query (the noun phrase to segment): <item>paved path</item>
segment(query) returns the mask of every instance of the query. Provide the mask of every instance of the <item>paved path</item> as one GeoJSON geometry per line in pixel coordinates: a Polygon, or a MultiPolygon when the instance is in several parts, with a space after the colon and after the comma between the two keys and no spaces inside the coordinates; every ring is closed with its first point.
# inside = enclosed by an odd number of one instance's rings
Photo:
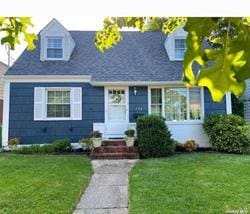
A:
{"type": "Polygon", "coordinates": [[[93,160],[92,164],[94,171],[94,173],[91,179],[90,183],[77,206],[74,214],[128,214],[128,173],[131,169],[137,160],[93,160]]]}

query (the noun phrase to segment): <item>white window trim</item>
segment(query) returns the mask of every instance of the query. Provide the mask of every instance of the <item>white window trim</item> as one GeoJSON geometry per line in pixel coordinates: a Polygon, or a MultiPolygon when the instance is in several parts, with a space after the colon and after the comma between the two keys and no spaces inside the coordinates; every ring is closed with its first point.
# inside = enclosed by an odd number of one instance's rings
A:
{"type": "Polygon", "coordinates": [[[73,100],[73,92],[72,92],[75,87],[44,87],[44,91],[45,95],[44,94],[45,99],[43,105],[43,118],[41,119],[35,119],[34,117],[34,121],[65,121],[82,120],[82,116],[81,119],[74,119],[73,114],[74,103],[73,100]],[[47,91],[50,90],[70,90],[70,117],[47,117],[47,91]]]}
{"type": "MultiPolygon", "coordinates": [[[[176,52],[175,41],[177,39],[183,39],[185,43],[186,37],[184,36],[175,36],[173,39],[173,44],[174,42],[173,47],[173,53],[174,51],[173,56],[175,61],[183,61],[184,58],[176,58],[176,55],[175,50],[176,52]]],[[[186,47],[185,52],[187,49],[186,47]]]]}
{"type": "MultiPolygon", "coordinates": [[[[187,117],[188,119],[184,121],[166,121],[167,124],[199,124],[203,123],[204,119],[205,112],[204,111],[204,88],[202,87],[200,88],[201,102],[201,119],[199,120],[190,120],[188,116],[190,113],[190,106],[188,105],[190,101],[187,98],[187,117]]],[[[152,86],[148,87],[148,111],[150,115],[151,113],[151,89],[156,88],[160,88],[162,92],[162,115],[165,115],[164,104],[164,88],[176,88],[174,87],[186,88],[182,85],[177,85],[173,86],[152,86]]],[[[189,93],[189,88],[187,88],[187,92],[188,95],[189,93]]]]}
{"type": "Polygon", "coordinates": [[[50,61],[48,60],[55,61],[64,60],[65,56],[65,41],[64,37],[60,36],[47,36],[46,38],[45,36],[45,41],[44,56],[45,60],[47,60],[50,61]],[[47,55],[48,43],[48,39],[62,39],[62,58],[48,58],[47,55]]]}
{"type": "Polygon", "coordinates": [[[73,106],[72,93],[72,89],[67,87],[46,87],[45,90],[45,109],[44,107],[45,113],[44,112],[45,116],[45,120],[72,120],[72,110],[73,106]],[[69,91],[70,93],[70,117],[48,117],[47,115],[48,111],[47,113],[48,97],[48,91],[69,91]]]}

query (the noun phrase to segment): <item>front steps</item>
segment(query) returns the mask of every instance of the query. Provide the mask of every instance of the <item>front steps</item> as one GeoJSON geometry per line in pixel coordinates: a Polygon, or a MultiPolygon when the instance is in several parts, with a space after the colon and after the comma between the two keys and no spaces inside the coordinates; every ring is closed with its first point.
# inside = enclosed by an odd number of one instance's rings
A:
{"type": "Polygon", "coordinates": [[[127,147],[126,144],[125,140],[121,139],[122,140],[118,139],[119,140],[105,140],[102,142],[102,146],[97,148],[93,148],[90,155],[92,159],[138,159],[139,157],[138,149],[135,147],[127,147]]]}

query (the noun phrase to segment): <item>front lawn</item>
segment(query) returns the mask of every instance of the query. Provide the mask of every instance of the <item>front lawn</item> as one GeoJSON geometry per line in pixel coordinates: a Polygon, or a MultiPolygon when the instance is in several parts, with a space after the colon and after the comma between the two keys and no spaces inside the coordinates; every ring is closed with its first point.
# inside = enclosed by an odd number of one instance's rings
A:
{"type": "Polygon", "coordinates": [[[72,155],[56,155],[38,156],[32,155],[28,156],[22,155],[12,155],[0,154],[0,213],[70,213],[79,199],[82,192],[87,185],[91,175],[92,171],[90,162],[88,158],[84,156],[72,155]]]}
{"type": "Polygon", "coordinates": [[[218,213],[245,213],[250,212],[250,156],[212,153],[196,153],[192,154],[177,155],[167,158],[142,160],[137,163],[130,173],[129,200],[130,201],[129,208],[131,214],[138,213],[138,214],[145,213],[151,214],[156,213],[209,213],[213,214],[218,213]]]}

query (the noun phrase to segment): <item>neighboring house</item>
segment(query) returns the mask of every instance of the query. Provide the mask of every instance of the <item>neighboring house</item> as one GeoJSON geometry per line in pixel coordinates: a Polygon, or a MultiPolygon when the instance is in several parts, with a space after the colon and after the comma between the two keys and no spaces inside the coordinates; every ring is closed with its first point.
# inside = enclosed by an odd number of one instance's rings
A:
{"type": "Polygon", "coordinates": [[[245,92],[241,99],[243,100],[244,104],[244,117],[249,125],[250,123],[250,80],[247,80],[246,83],[246,87],[245,92]]]}
{"type": "Polygon", "coordinates": [[[3,112],[3,77],[8,67],[6,64],[0,61],[0,124],[2,124],[3,112]]]}
{"type": "Polygon", "coordinates": [[[148,114],[162,115],[166,118],[166,122],[176,140],[183,142],[189,139],[195,139],[201,147],[209,147],[208,139],[202,128],[203,120],[205,116],[215,112],[231,113],[231,97],[229,93],[220,103],[214,103],[207,88],[185,88],[181,80],[183,73],[182,59],[186,48],[184,41],[186,34],[182,29],[167,37],[159,32],[122,32],[123,39],[118,45],[104,53],[99,53],[94,44],[95,31],[67,31],[55,18],[40,32],[35,51],[25,51],[8,71],[5,76],[5,93],[3,143],[5,146],[10,138],[19,137],[22,144],[48,143],[55,139],[69,137],[74,143],[83,137],[88,137],[90,132],[94,129],[103,132],[105,138],[120,138],[124,136],[124,131],[129,127],[135,128],[136,119],[139,115],[148,114]]]}

